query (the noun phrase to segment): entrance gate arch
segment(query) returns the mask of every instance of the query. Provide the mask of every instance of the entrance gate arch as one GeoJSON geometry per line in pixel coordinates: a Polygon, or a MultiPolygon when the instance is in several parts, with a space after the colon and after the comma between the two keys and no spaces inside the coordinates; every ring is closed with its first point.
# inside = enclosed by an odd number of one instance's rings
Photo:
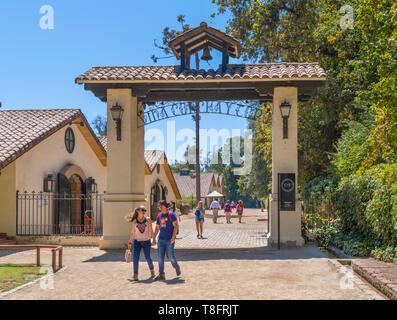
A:
{"type": "MultiPolygon", "coordinates": [[[[170,46],[176,56],[181,62],[181,66],[146,66],[94,67],[76,78],[76,83],[81,84],[107,105],[108,133],[107,174],[107,192],[105,196],[103,224],[103,236],[100,242],[100,249],[124,248],[129,239],[130,225],[125,223],[123,217],[135,207],[142,204],[148,206],[144,191],[144,125],[179,114],[166,113],[169,108],[180,106],[186,107],[191,103],[201,102],[205,106],[216,106],[219,101],[223,101],[230,106],[234,100],[260,103],[272,103],[272,193],[270,199],[270,245],[276,244],[278,237],[277,212],[278,191],[277,178],[278,173],[291,173],[298,174],[298,102],[307,100],[314,95],[316,89],[325,83],[326,75],[323,69],[316,63],[229,64],[229,56],[239,58],[241,49],[235,39],[214,28],[202,24],[171,41],[170,46]],[[190,57],[195,51],[203,49],[206,45],[223,52],[222,63],[217,70],[194,70],[189,68],[190,57]],[[117,141],[116,123],[112,119],[111,108],[116,105],[121,106],[124,111],[121,121],[122,139],[117,141]],[[286,100],[291,106],[288,124],[288,139],[283,138],[283,120],[279,107],[286,100]],[[158,116],[152,116],[157,112],[158,116]]],[[[301,207],[297,194],[295,211],[281,211],[280,236],[281,243],[298,246],[304,245],[300,227],[301,207]]],[[[254,118],[256,113],[246,112],[254,118]]],[[[246,109],[251,104],[245,103],[246,109]]]]}

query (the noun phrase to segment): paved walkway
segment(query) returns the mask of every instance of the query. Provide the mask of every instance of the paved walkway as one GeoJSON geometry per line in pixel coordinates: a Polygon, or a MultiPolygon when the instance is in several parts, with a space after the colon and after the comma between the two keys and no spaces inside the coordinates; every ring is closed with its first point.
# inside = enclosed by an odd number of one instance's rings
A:
{"type": "Polygon", "coordinates": [[[206,210],[206,216],[204,224],[203,239],[197,239],[197,234],[195,222],[195,216],[192,214],[182,216],[182,221],[180,225],[180,231],[177,237],[176,248],[251,248],[267,246],[267,213],[261,213],[260,210],[252,209],[246,209],[243,216],[242,223],[238,223],[237,215],[233,213],[232,218],[232,224],[227,224],[223,210],[219,212],[217,223],[215,225],[212,220],[212,214],[210,210],[206,210]]]}
{"type": "MultiPolygon", "coordinates": [[[[45,299],[201,299],[209,300],[220,299],[341,299],[382,299],[383,297],[352,273],[348,278],[353,286],[345,288],[343,278],[347,276],[330,263],[328,257],[316,247],[306,247],[297,249],[285,249],[281,251],[263,248],[239,249],[180,249],[176,252],[183,274],[178,278],[168,261],[165,268],[167,280],[163,282],[154,282],[149,277],[149,271],[145,261],[140,263],[140,281],[136,283],[130,281],[132,274],[132,264],[123,263],[124,251],[102,251],[96,248],[64,248],[64,263],[68,268],[54,276],[54,289],[41,289],[40,282],[2,298],[7,300],[22,299],[36,300],[45,299]]],[[[0,252],[0,262],[27,263],[34,261],[36,252],[31,250],[17,253],[0,252]]],[[[50,253],[42,252],[42,263],[50,263],[50,253]]],[[[152,252],[155,262],[156,252],[152,252]]],[[[155,268],[159,270],[156,262],[155,268]]]]}
{"type": "MultiPolygon", "coordinates": [[[[219,224],[213,225],[211,219],[206,219],[204,232],[205,240],[197,239],[192,216],[183,217],[181,226],[180,237],[177,241],[176,255],[180,263],[182,275],[177,277],[169,262],[166,262],[166,281],[153,282],[146,263],[142,260],[140,264],[139,282],[131,282],[132,272],[132,265],[124,262],[124,250],[102,251],[96,248],[64,248],[64,264],[68,269],[54,275],[54,289],[42,289],[39,282],[2,298],[5,299],[182,299],[203,299],[207,300],[226,299],[383,299],[382,295],[361,279],[337,263],[330,263],[330,258],[316,247],[310,246],[294,249],[285,249],[278,251],[264,246],[263,236],[266,232],[267,221],[257,221],[263,218],[263,214],[254,210],[246,215],[244,224],[238,224],[235,218],[232,225],[226,224],[222,216],[219,224]],[[217,244],[218,248],[209,249],[210,244],[217,244]],[[247,248],[237,248],[243,246],[247,248]]],[[[35,250],[21,251],[0,251],[0,263],[31,263],[35,261],[35,250]]],[[[49,251],[43,250],[42,255],[42,264],[50,264],[51,258],[49,251]]],[[[158,271],[157,253],[154,247],[152,254],[155,262],[155,267],[158,271]]]]}

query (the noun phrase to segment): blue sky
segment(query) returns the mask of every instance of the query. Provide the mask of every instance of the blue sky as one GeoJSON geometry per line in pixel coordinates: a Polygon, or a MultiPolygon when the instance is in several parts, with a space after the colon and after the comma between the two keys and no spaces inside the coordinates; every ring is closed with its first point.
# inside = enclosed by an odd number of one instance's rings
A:
{"type": "MultiPolygon", "coordinates": [[[[106,115],[106,105],[81,86],[74,83],[75,77],[94,66],[119,65],[153,65],[150,56],[154,53],[161,55],[160,51],[154,49],[153,39],[161,40],[161,32],[164,26],[179,27],[175,17],[179,14],[185,14],[187,22],[193,26],[197,26],[203,21],[223,31],[228,16],[217,16],[212,20],[209,15],[217,10],[210,0],[148,0],[144,1],[132,0],[94,1],[60,0],[0,1],[0,100],[4,109],[53,108],[81,108],[90,122],[99,114],[106,115]],[[44,5],[51,5],[54,9],[54,30],[44,30],[40,29],[40,8],[44,5]]],[[[202,115],[201,127],[220,129],[220,126],[231,129],[244,129],[247,125],[247,120],[238,118],[212,115],[202,115]]],[[[176,131],[183,128],[195,128],[190,116],[175,118],[176,131]]],[[[166,120],[147,126],[147,129],[158,128],[166,134],[166,120]]],[[[160,60],[158,64],[178,64],[175,58],[160,60]]],[[[219,56],[210,62],[213,67],[220,63],[219,56]]],[[[232,58],[231,63],[240,62],[232,58]]]]}

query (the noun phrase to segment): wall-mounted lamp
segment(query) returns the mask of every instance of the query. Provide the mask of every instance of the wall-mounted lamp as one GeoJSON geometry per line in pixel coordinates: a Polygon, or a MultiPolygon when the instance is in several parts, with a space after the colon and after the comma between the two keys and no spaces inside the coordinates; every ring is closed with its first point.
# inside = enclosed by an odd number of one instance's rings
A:
{"type": "Polygon", "coordinates": [[[291,104],[289,103],[286,100],[280,104],[280,109],[281,115],[283,119],[283,139],[288,139],[288,120],[290,113],[291,108],[291,104]]]}
{"type": "Polygon", "coordinates": [[[84,127],[84,122],[82,121],[78,122],[71,122],[71,124],[77,124],[81,126],[82,127],[84,127]]]}
{"type": "Polygon", "coordinates": [[[88,177],[86,181],[87,192],[92,193],[97,193],[97,184],[94,178],[90,177],[88,177]]]}
{"type": "Polygon", "coordinates": [[[54,175],[52,174],[48,174],[44,179],[43,191],[46,192],[51,192],[55,193],[56,185],[56,179],[54,175]]]}
{"type": "Polygon", "coordinates": [[[111,112],[113,120],[116,122],[117,138],[117,141],[121,141],[121,122],[124,110],[120,105],[117,104],[113,106],[112,105],[111,112]]]}

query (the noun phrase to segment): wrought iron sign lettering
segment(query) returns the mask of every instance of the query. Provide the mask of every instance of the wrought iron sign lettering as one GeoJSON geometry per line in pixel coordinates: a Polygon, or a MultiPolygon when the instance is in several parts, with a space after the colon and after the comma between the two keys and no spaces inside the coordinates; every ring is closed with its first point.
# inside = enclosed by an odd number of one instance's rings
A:
{"type": "MultiPolygon", "coordinates": [[[[141,121],[139,126],[142,126],[166,119],[181,116],[195,114],[196,102],[166,102],[168,103],[161,102],[154,105],[147,105],[145,109],[140,111],[138,115],[141,121]]],[[[221,114],[239,117],[248,119],[255,120],[259,117],[261,111],[259,103],[253,102],[249,102],[245,103],[241,101],[203,101],[199,103],[200,113],[215,114],[221,114]]]]}

